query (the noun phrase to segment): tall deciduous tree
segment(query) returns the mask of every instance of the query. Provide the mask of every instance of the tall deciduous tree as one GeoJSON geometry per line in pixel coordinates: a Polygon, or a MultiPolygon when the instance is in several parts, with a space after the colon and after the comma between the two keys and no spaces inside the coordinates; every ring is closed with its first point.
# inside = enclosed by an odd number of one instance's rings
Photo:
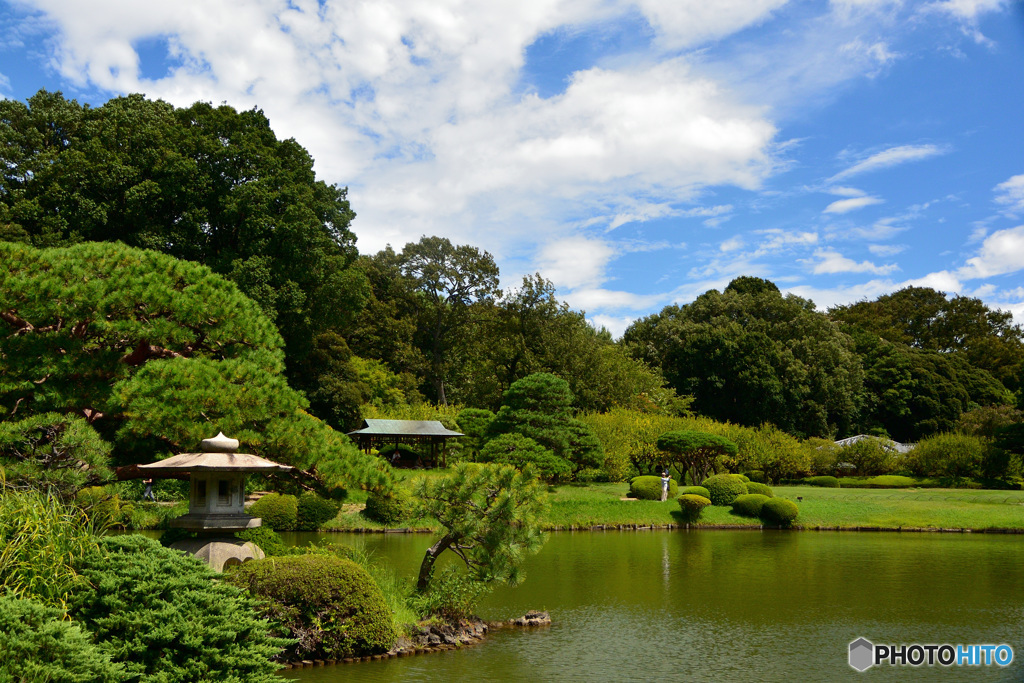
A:
{"type": "Polygon", "coordinates": [[[545,505],[546,495],[544,487],[529,467],[522,472],[510,466],[464,463],[454,466],[450,475],[439,478],[419,478],[414,497],[419,501],[420,513],[436,517],[444,529],[443,536],[426,551],[419,572],[416,589],[422,592],[427,589],[437,557],[447,550],[453,551],[463,561],[477,579],[485,581],[505,581],[514,585],[521,579],[521,565],[527,555],[539,550],[544,541],[539,516],[545,505]]]}
{"type": "Polygon", "coordinates": [[[755,278],[738,278],[722,293],[711,289],[686,306],[668,306],[660,313],[638,321],[624,334],[624,341],[640,359],[661,370],[668,382],[679,394],[693,394],[695,411],[718,419],[752,426],[768,422],[799,435],[827,435],[848,432],[857,421],[863,375],[850,338],[824,315],[816,312],[812,301],[791,295],[783,297],[773,283],[755,278]]]}
{"type": "Polygon", "coordinates": [[[497,292],[498,268],[490,254],[468,245],[453,245],[448,239],[440,237],[423,237],[419,242],[407,244],[401,253],[399,262],[402,273],[413,282],[420,299],[419,315],[419,344],[429,361],[428,380],[434,391],[437,402],[447,406],[446,385],[467,344],[466,335],[472,323],[470,308],[475,303],[491,300],[497,292]]]}

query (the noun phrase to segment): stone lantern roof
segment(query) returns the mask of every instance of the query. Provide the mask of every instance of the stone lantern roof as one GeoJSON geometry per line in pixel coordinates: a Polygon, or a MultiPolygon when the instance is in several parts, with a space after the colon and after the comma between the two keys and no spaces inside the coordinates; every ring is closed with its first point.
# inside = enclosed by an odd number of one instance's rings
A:
{"type": "Polygon", "coordinates": [[[137,466],[148,474],[179,474],[191,472],[219,472],[264,473],[275,471],[286,471],[294,469],[251,454],[235,453],[239,446],[239,440],[226,437],[222,432],[215,437],[203,440],[200,444],[201,452],[179,454],[160,461],[137,466]]]}

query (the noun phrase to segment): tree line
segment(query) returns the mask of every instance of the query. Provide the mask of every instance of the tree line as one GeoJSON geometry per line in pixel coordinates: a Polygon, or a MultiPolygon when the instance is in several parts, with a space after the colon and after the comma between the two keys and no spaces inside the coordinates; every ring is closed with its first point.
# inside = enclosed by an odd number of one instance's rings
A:
{"type": "Polygon", "coordinates": [[[497,264],[488,252],[434,235],[371,255],[357,253],[347,190],[316,179],[312,157],[294,140],[278,140],[262,112],[200,103],[184,108],[130,94],[94,108],[43,90],[25,102],[0,101],[0,239],[7,243],[0,318],[0,409],[6,422],[48,412],[75,416],[95,426],[126,460],[197,437],[169,424],[187,417],[202,425],[224,412],[203,382],[248,394],[234,415],[239,428],[255,434],[271,425],[280,444],[300,425],[320,422],[341,432],[357,426],[367,406],[386,411],[424,402],[498,411],[504,394],[517,380],[542,371],[567,381],[574,412],[601,412],[617,407],[674,415],[690,412],[742,425],[772,424],[798,437],[837,437],[866,431],[908,441],[950,429],[972,407],[1008,405],[1020,394],[1024,341],[1010,314],[990,309],[979,300],[917,287],[821,313],[810,300],[783,294],[769,281],[749,276],[635,322],[618,342],[557,298],[553,284],[538,273],[502,291],[497,264]],[[188,398],[161,411],[158,387],[188,398]],[[167,261],[133,250],[159,251],[167,261]]]}

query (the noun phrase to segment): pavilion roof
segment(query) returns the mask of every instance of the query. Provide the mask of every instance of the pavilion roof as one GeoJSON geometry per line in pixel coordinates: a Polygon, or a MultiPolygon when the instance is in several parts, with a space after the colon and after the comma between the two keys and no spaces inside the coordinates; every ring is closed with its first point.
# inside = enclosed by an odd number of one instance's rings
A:
{"type": "Polygon", "coordinates": [[[380,437],[384,436],[407,437],[423,437],[452,438],[465,435],[445,428],[438,420],[400,420],[364,419],[364,428],[347,433],[351,437],[380,437]]]}

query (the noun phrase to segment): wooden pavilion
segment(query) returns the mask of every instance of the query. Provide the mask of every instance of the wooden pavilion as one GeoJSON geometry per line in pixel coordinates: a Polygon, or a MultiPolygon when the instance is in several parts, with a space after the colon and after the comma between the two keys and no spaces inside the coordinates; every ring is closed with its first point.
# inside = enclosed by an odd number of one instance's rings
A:
{"type": "Polygon", "coordinates": [[[368,453],[373,449],[381,450],[392,444],[397,449],[400,444],[412,444],[424,457],[423,466],[436,466],[440,463],[443,467],[446,463],[444,458],[446,442],[450,439],[465,435],[448,429],[437,420],[399,420],[365,419],[363,428],[347,434],[361,449],[368,453]],[[430,447],[424,452],[425,445],[430,447]]]}

